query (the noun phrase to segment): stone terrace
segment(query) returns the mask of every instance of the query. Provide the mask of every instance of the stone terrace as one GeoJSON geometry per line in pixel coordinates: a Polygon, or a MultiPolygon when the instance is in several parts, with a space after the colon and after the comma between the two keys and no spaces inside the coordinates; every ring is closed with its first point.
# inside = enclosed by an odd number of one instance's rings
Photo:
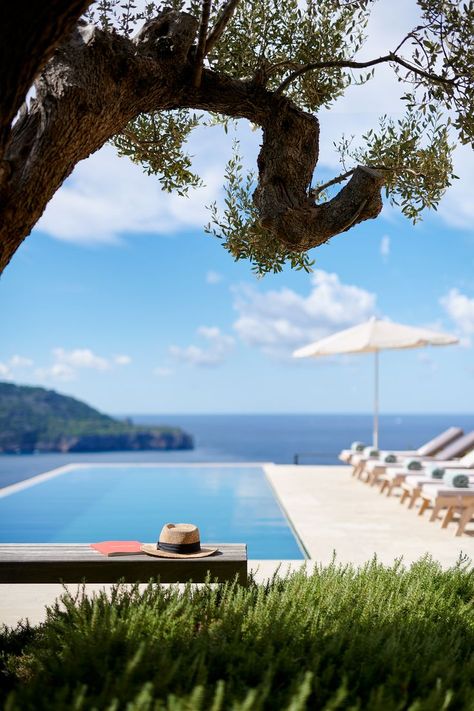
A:
{"type": "MultiPolygon", "coordinates": [[[[429,523],[428,512],[421,518],[413,511],[401,506],[397,496],[387,498],[379,494],[378,490],[352,478],[348,466],[287,466],[265,465],[266,473],[286,512],[311,558],[307,565],[330,562],[335,551],[338,562],[360,564],[376,556],[384,563],[389,564],[402,556],[405,563],[411,563],[428,552],[445,567],[453,565],[462,553],[474,560],[474,524],[459,538],[454,536],[455,524],[451,524],[446,530],[442,530],[439,523],[429,523]]],[[[28,617],[34,625],[44,619],[45,604],[51,604],[62,591],[61,585],[0,585],[0,623],[14,625],[19,619],[28,617]]],[[[280,564],[283,571],[300,567],[303,561],[267,561],[250,561],[249,567],[260,581],[270,576],[280,564]]],[[[88,591],[101,589],[102,585],[88,585],[88,591]]]]}

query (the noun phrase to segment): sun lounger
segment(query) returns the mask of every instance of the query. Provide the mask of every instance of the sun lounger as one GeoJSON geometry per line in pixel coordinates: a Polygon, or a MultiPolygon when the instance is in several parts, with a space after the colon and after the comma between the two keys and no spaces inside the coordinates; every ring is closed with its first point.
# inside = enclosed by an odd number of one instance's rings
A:
{"type": "MultiPolygon", "coordinates": [[[[439,512],[447,507],[448,511],[452,506],[453,510],[474,507],[474,486],[471,482],[469,488],[448,487],[441,485],[437,486],[427,485],[423,485],[421,493],[422,503],[418,512],[421,517],[427,509],[432,506],[430,521],[435,521],[438,517],[439,512]]],[[[448,520],[443,527],[447,527],[448,520]]]]}
{"type": "Polygon", "coordinates": [[[366,447],[363,452],[354,455],[351,459],[351,463],[353,467],[352,476],[358,476],[360,469],[364,466],[366,462],[374,460],[378,460],[380,453],[377,449],[370,447],[366,447]]]}
{"type": "Polygon", "coordinates": [[[361,442],[353,442],[349,449],[343,449],[338,456],[339,459],[345,463],[350,463],[352,458],[356,454],[361,453],[366,446],[361,442]]]}
{"type": "MultiPolygon", "coordinates": [[[[442,485],[442,480],[433,478],[424,474],[421,475],[411,475],[406,477],[405,481],[401,483],[402,493],[399,503],[404,504],[408,499],[408,507],[409,509],[413,508],[421,493],[423,486],[442,485]]],[[[473,461],[471,468],[474,468],[474,454],[472,451],[469,455],[473,461]]],[[[474,486],[474,472],[468,475],[474,486]]],[[[456,465],[456,471],[461,468],[458,462],[456,465]]],[[[469,468],[466,468],[466,473],[469,473],[469,468]]],[[[446,465],[443,469],[448,469],[446,465]]],[[[455,463],[447,463],[451,465],[455,463]]]]}
{"type": "MultiPolygon", "coordinates": [[[[435,463],[441,467],[446,468],[469,468],[474,467],[474,430],[453,442],[440,452],[434,457],[427,457],[420,460],[422,468],[419,474],[421,476],[423,472],[423,465],[435,463]]],[[[380,492],[390,496],[395,488],[399,487],[408,478],[406,477],[416,473],[403,467],[388,467],[385,473],[377,477],[381,483],[380,492]]]]}
{"type": "MultiPolygon", "coordinates": [[[[421,457],[419,458],[433,457],[442,452],[453,442],[457,441],[463,434],[461,427],[449,427],[449,428],[422,446],[415,450],[409,451],[395,451],[390,453],[395,455],[399,461],[399,465],[411,457],[421,457]]],[[[386,472],[389,467],[394,465],[384,461],[383,457],[365,461],[359,456],[357,460],[353,459],[351,462],[358,470],[352,473],[360,479],[366,474],[366,480],[372,487],[377,482],[380,476],[386,472]]]]}

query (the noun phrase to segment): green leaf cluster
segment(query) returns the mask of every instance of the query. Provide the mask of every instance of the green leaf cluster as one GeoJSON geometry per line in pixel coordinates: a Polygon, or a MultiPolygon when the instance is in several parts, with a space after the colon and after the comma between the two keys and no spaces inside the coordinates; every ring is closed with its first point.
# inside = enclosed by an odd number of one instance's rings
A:
{"type": "Polygon", "coordinates": [[[236,261],[246,259],[251,262],[253,272],[260,276],[270,272],[277,273],[282,271],[286,263],[296,270],[312,271],[313,263],[306,252],[291,251],[273,237],[271,233],[260,226],[258,212],[253,202],[252,195],[255,188],[255,175],[251,172],[244,172],[238,141],[234,141],[234,152],[226,166],[224,188],[225,194],[223,211],[219,210],[216,201],[210,205],[211,221],[205,228],[206,232],[221,240],[224,247],[236,261]]]}
{"type": "Polygon", "coordinates": [[[89,598],[82,592],[67,594],[48,613],[46,622],[35,629],[24,625],[0,633],[0,705],[7,711],[88,711],[92,709],[111,711],[289,711],[350,709],[354,711],[470,711],[474,694],[474,570],[465,560],[447,571],[426,557],[407,569],[398,563],[386,568],[375,560],[359,568],[332,563],[309,574],[303,571],[259,585],[252,582],[246,589],[233,584],[173,587],[150,583],[146,588],[118,586],[89,598]]]}
{"type": "Polygon", "coordinates": [[[351,139],[343,138],[338,147],[342,163],[346,168],[349,158],[353,164],[377,168],[386,175],[385,192],[391,204],[400,207],[403,214],[415,223],[420,220],[422,211],[427,208],[436,209],[446,189],[456,177],[452,169],[452,144],[449,137],[449,120],[444,120],[441,112],[435,105],[431,105],[431,110],[421,114],[410,108],[405,117],[396,121],[385,115],[380,118],[378,130],[370,130],[362,137],[363,143],[359,148],[353,148],[351,139]]]}
{"type": "Polygon", "coordinates": [[[156,112],[148,114],[142,114],[128,124],[124,131],[113,138],[112,143],[117,149],[119,155],[128,157],[135,163],[142,165],[144,172],[150,175],[156,175],[164,191],[169,192],[175,191],[180,195],[186,195],[190,188],[196,188],[202,185],[202,181],[191,169],[192,157],[184,151],[184,146],[192,130],[200,124],[201,117],[184,109],[179,109],[174,111],[156,112]]]}
{"type": "MultiPolygon", "coordinates": [[[[352,59],[365,40],[365,30],[369,15],[369,0],[353,3],[346,3],[335,0],[308,0],[304,3],[293,0],[242,0],[238,5],[228,31],[222,41],[216,45],[209,57],[210,68],[237,78],[255,78],[266,84],[269,89],[276,89],[284,77],[294,69],[313,61],[334,61],[352,59]]],[[[286,93],[302,108],[315,112],[322,106],[329,106],[353,80],[351,72],[346,69],[331,67],[308,73],[293,83],[286,93]]]]}
{"type": "Polygon", "coordinates": [[[412,90],[406,97],[409,107],[416,108],[421,114],[435,106],[442,106],[447,113],[452,116],[452,123],[462,144],[470,144],[474,147],[474,0],[417,0],[422,13],[422,20],[409,37],[413,46],[412,61],[414,67],[448,80],[450,83],[444,84],[400,67],[396,70],[400,80],[408,82],[412,85],[412,90]]]}
{"type": "MultiPolygon", "coordinates": [[[[462,143],[474,145],[474,0],[417,0],[422,20],[394,47],[384,48],[384,58],[409,90],[402,98],[407,107],[407,115],[399,121],[384,115],[377,128],[366,131],[361,147],[354,148],[350,140],[343,138],[338,147],[347,170],[353,171],[356,164],[378,166],[386,175],[386,196],[412,221],[417,222],[426,208],[436,209],[443,194],[454,178],[451,161],[455,133],[462,143]]],[[[295,72],[315,63],[335,64],[356,60],[365,40],[372,0],[240,0],[224,33],[205,60],[205,66],[221,74],[275,91],[295,72]]],[[[225,130],[232,117],[215,114],[212,119],[194,114],[185,109],[138,116],[112,141],[119,153],[142,165],[146,173],[157,176],[164,190],[184,194],[201,183],[184,148],[190,133],[198,125],[224,124],[225,130]]],[[[258,274],[281,270],[286,261],[295,268],[309,270],[311,262],[301,252],[288,252],[260,224],[250,193],[255,186],[255,175],[244,175],[238,158],[232,158],[226,168],[225,209],[222,216],[214,203],[211,207],[211,223],[205,230],[218,237],[235,259],[249,259],[258,274]]],[[[375,68],[356,69],[340,66],[326,66],[304,71],[287,86],[284,92],[302,110],[317,113],[321,107],[330,107],[351,83],[362,83],[372,78],[375,68]]],[[[143,9],[137,9],[136,0],[98,0],[88,17],[105,29],[130,36],[141,23],[155,16],[166,7],[189,12],[200,18],[203,0],[170,0],[148,3],[143,9]]],[[[225,4],[224,0],[212,0],[209,30],[213,27],[225,4]]],[[[318,201],[326,200],[328,193],[316,189],[318,201]]],[[[342,182],[338,177],[331,184],[342,182]]]]}

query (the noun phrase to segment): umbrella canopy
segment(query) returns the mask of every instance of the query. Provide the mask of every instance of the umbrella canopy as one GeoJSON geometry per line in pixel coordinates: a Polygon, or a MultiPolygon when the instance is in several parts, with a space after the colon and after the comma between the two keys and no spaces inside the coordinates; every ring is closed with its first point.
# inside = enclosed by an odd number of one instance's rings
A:
{"type": "Polygon", "coordinates": [[[378,351],[388,349],[405,349],[422,347],[430,345],[437,346],[455,344],[459,342],[456,337],[422,328],[408,326],[372,317],[370,320],[351,328],[346,329],[294,351],[293,356],[297,358],[353,353],[374,353],[375,376],[374,409],[374,447],[378,447],[378,351]]]}

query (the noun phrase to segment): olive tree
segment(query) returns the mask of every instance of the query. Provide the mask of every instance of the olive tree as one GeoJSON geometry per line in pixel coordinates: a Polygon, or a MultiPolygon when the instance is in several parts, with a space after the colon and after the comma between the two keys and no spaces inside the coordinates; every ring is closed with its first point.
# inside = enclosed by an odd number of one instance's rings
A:
{"type": "Polygon", "coordinates": [[[2,6],[0,17],[9,13],[10,22],[0,22],[1,56],[0,79],[9,90],[0,99],[0,271],[4,268],[42,214],[47,204],[77,163],[108,142],[161,181],[162,189],[183,192],[199,183],[184,144],[194,127],[244,119],[262,130],[262,143],[254,175],[244,173],[238,148],[226,167],[224,208],[212,205],[207,230],[220,238],[235,259],[249,258],[258,272],[280,269],[287,259],[294,267],[309,269],[308,251],[361,222],[379,216],[383,194],[415,222],[425,208],[435,208],[453,178],[451,156],[455,143],[474,143],[474,3],[455,0],[418,0],[420,22],[381,56],[362,61],[357,56],[364,42],[373,0],[171,0],[137,9],[134,0],[100,0],[96,3],[55,1],[50,3],[32,2],[28,10],[2,6]],[[318,113],[322,107],[329,108],[350,84],[370,81],[378,65],[388,64],[404,86],[404,118],[382,117],[378,126],[368,127],[360,146],[343,137],[338,147],[342,172],[324,184],[317,178],[320,132],[318,113]],[[26,25],[14,21],[16,11],[28,15],[26,25]],[[34,79],[34,98],[25,99],[34,79]]]}

